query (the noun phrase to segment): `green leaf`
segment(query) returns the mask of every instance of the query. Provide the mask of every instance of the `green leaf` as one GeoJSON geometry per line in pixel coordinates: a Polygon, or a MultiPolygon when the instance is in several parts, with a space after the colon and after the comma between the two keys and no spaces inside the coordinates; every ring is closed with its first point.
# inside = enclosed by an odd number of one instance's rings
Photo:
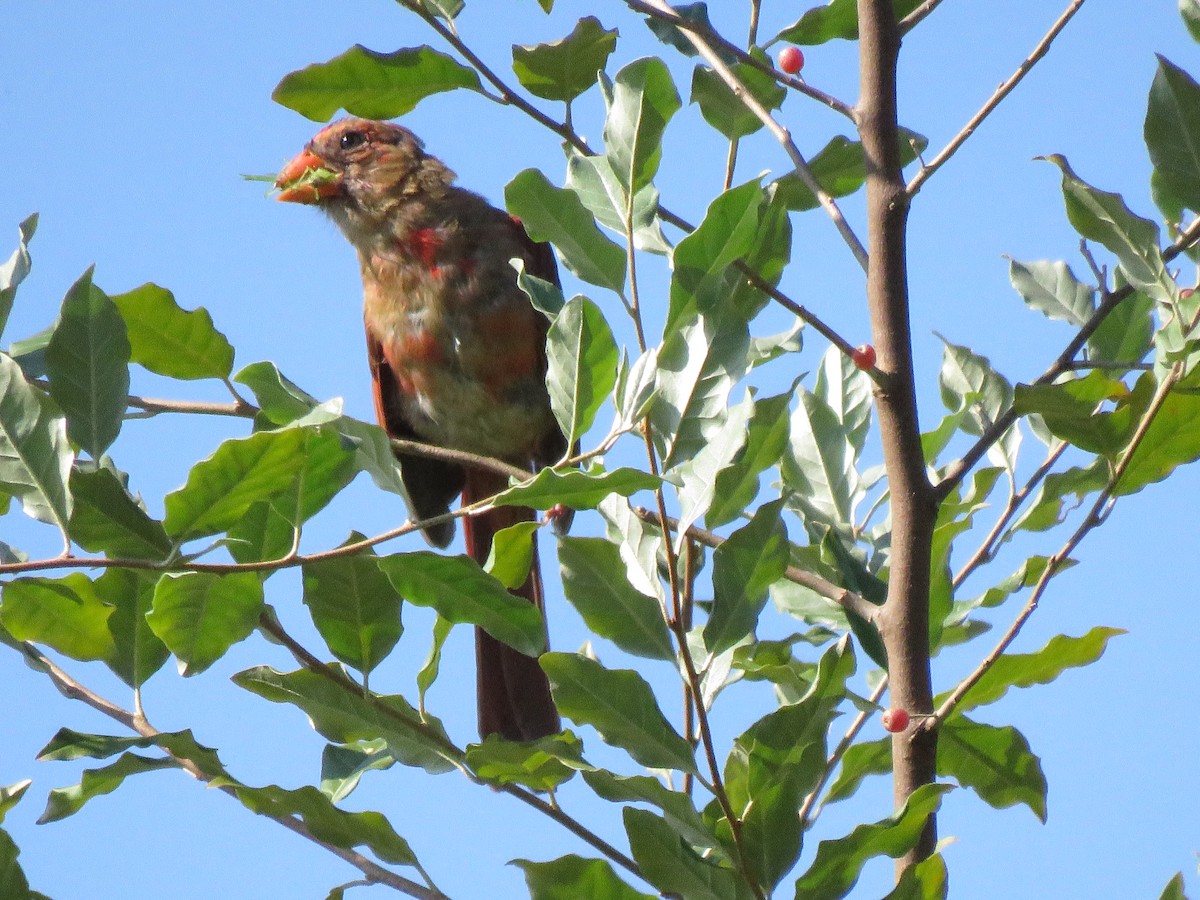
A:
{"type": "Polygon", "coordinates": [[[36,520],[56,525],[66,540],[72,508],[72,499],[68,489],[68,477],[73,457],[67,438],[65,420],[49,399],[28,384],[19,366],[8,355],[0,353],[0,490],[20,499],[25,512],[36,520]]]}
{"type": "Polygon", "coordinates": [[[38,222],[38,213],[33,213],[19,224],[19,242],[17,248],[6,262],[0,265],[0,334],[4,331],[14,303],[17,288],[28,275],[31,269],[31,258],[27,248],[36,230],[38,222]]]}
{"type": "Polygon", "coordinates": [[[1178,0],[1178,5],[1179,11],[1189,32],[1196,41],[1200,42],[1200,2],[1197,0],[1178,0]]]}
{"type": "Polygon", "coordinates": [[[559,554],[564,594],[583,618],[589,630],[612,641],[623,650],[632,654],[656,659],[675,660],[675,652],[658,600],[639,591],[628,581],[618,545],[602,538],[564,537],[559,540],[559,554]]]}
{"type": "Polygon", "coordinates": [[[463,88],[479,91],[481,87],[477,73],[450,57],[427,46],[402,49],[389,54],[378,53],[356,44],[344,53],[324,63],[314,64],[285,76],[273,91],[272,100],[315,121],[327,121],[341,108],[353,115],[368,119],[392,119],[410,112],[423,98],[439,92],[463,88]]]}
{"type": "MultiPolygon", "coordinates": [[[[834,39],[855,40],[859,37],[856,0],[832,0],[827,5],[815,7],[807,11],[797,22],[781,31],[771,42],[783,41],[804,45],[817,45],[834,39]]],[[[892,0],[897,22],[914,10],[923,0],[892,0]]]]}
{"type": "Polygon", "coordinates": [[[653,179],[661,159],[661,140],[668,122],[682,104],[665,63],[657,57],[647,57],[633,61],[618,72],[613,82],[612,93],[603,133],[607,157],[628,193],[634,194],[653,179]]]}
{"type": "Polygon", "coordinates": [[[439,673],[442,648],[454,624],[437,615],[433,627],[433,634],[429,656],[416,677],[419,694],[419,705],[423,712],[425,708],[425,694],[436,680],[439,673]]]}
{"type": "Polygon", "coordinates": [[[970,412],[963,429],[971,434],[980,435],[1013,403],[1013,387],[991,365],[989,360],[964,346],[953,344],[943,338],[944,348],[942,367],[939,376],[939,386],[943,403],[951,412],[966,409],[970,412]]]}
{"type": "MultiPolygon", "coordinates": [[[[837,135],[809,161],[809,169],[822,189],[834,198],[847,196],[859,190],[866,182],[866,166],[865,155],[861,144],[841,135],[837,135]]],[[[780,199],[789,210],[804,211],[817,208],[820,204],[816,196],[793,171],[777,180],[780,199]]],[[[902,128],[899,135],[901,166],[908,166],[929,143],[924,136],[902,128]]]]}
{"type": "Polygon", "coordinates": [[[262,665],[233,675],[234,683],[272,702],[290,703],[308,715],[314,729],[327,739],[340,744],[384,738],[391,754],[402,764],[422,767],[433,775],[453,770],[461,760],[461,755],[449,741],[440,723],[431,717],[421,715],[401,696],[364,696],[361,690],[350,689],[306,668],[286,674],[262,665]]]}
{"type": "Polygon", "coordinates": [[[192,467],[185,485],[167,495],[164,502],[166,512],[165,527],[169,535],[179,542],[224,531],[235,525],[255,501],[271,498],[292,486],[305,461],[306,432],[301,429],[286,429],[281,431],[257,433],[245,438],[224,441],[212,455],[192,467]]]}
{"type": "Polygon", "coordinates": [[[52,336],[46,349],[46,361],[50,384],[50,394],[65,414],[69,439],[97,459],[115,440],[120,430],[128,396],[130,347],[124,321],[110,298],[91,282],[92,272],[90,268],[67,292],[52,336]]]}
{"type": "MultiPolygon", "coordinates": [[[[401,597],[379,567],[377,558],[373,552],[367,550],[352,556],[341,556],[303,564],[304,604],[308,607],[314,623],[332,653],[341,661],[365,674],[370,672],[392,651],[403,631],[401,620],[401,597]]],[[[363,535],[352,534],[349,542],[362,541],[363,535]]]]}
{"type": "Polygon", "coordinates": [[[1089,355],[1094,359],[1137,363],[1144,359],[1150,348],[1154,328],[1153,317],[1154,301],[1144,293],[1138,292],[1120,303],[1102,322],[1088,340],[1089,355]]]}
{"type": "MultiPolygon", "coordinates": [[[[698,104],[702,115],[707,123],[729,140],[736,140],[750,135],[763,128],[763,123],[727,85],[720,75],[710,68],[698,67],[693,72],[690,102],[698,104]]],[[[736,63],[729,68],[762,107],[768,110],[779,109],[787,95],[787,90],[764,72],[746,63],[736,63]]],[[[765,55],[758,51],[759,61],[766,61],[765,55]]]]}
{"type": "Polygon", "coordinates": [[[1070,511],[1078,506],[1086,496],[1102,490],[1107,486],[1110,475],[1110,467],[1104,459],[1096,458],[1087,468],[1072,467],[1062,472],[1049,474],[1046,478],[1035,500],[1014,524],[1013,530],[1044,531],[1062,523],[1070,511]],[[1067,504],[1068,497],[1072,501],[1067,504]]]}
{"type": "Polygon", "coordinates": [[[418,0],[425,8],[435,15],[452,22],[459,14],[465,6],[464,0],[418,0]]]}
{"type": "Polygon", "coordinates": [[[243,563],[280,559],[290,552],[301,526],[330,502],[356,476],[355,455],[332,424],[303,427],[304,443],[302,464],[292,484],[283,491],[254,502],[242,517],[228,529],[229,551],[236,560],[243,563]]]}
{"type": "Polygon", "coordinates": [[[181,379],[226,378],[232,370],[234,351],[225,336],[215,328],[210,313],[202,307],[188,312],[179,307],[170,291],[152,283],[148,283],[131,291],[112,298],[125,321],[132,361],[159,375],[181,379]]]}
{"type": "Polygon", "coordinates": [[[386,750],[387,742],[381,739],[370,741],[359,741],[349,745],[326,744],[322,754],[320,790],[334,802],[338,802],[353,792],[365,772],[376,769],[383,770],[395,765],[396,759],[386,750]]]}
{"type": "Polygon", "coordinates": [[[1041,821],[1045,823],[1047,784],[1039,760],[1031,751],[1028,743],[1021,733],[1011,726],[997,727],[972,721],[960,715],[946,722],[938,734],[937,771],[939,776],[954,778],[961,785],[974,791],[993,808],[1001,809],[1020,803],[1026,804],[1041,821]]]}
{"type": "Polygon", "coordinates": [[[782,578],[789,562],[789,545],[786,528],[780,515],[784,500],[780,499],[762,505],[747,524],[735,531],[713,553],[713,606],[703,632],[705,644],[709,652],[715,655],[729,649],[754,631],[760,614],[766,603],[768,586],[782,578]]]}
{"type": "Polygon", "coordinates": [[[20,800],[32,783],[29,778],[8,786],[0,786],[0,823],[2,823],[7,812],[13,808],[20,800]]]}
{"type": "Polygon", "coordinates": [[[225,771],[215,750],[199,744],[190,730],[175,732],[159,732],[150,736],[128,737],[81,733],[62,727],[38,754],[38,761],[55,760],[72,760],[84,758],[103,759],[133,748],[161,747],[177,759],[192,761],[203,773],[214,776],[223,775],[225,771]]]}
{"type": "MultiPolygon", "coordinates": [[[[1108,641],[1114,636],[1125,633],[1122,629],[1095,627],[1085,635],[1077,638],[1060,635],[1053,638],[1039,651],[1029,654],[1007,654],[1000,657],[963,698],[955,710],[956,715],[998,701],[1011,687],[1029,687],[1035,684],[1047,684],[1054,680],[1067,668],[1086,666],[1098,660],[1106,648],[1108,641]]],[[[935,707],[944,699],[944,695],[935,700],[935,707]]]]}
{"type": "Polygon", "coordinates": [[[516,523],[500,530],[493,537],[488,559],[484,567],[485,571],[499,581],[510,590],[514,590],[522,586],[528,577],[536,548],[535,535],[541,526],[536,520],[516,523]]]}
{"type": "Polygon", "coordinates": [[[611,330],[600,308],[585,297],[577,296],[567,303],[555,318],[549,330],[547,341],[548,369],[546,379],[552,408],[569,447],[573,446],[590,428],[600,407],[608,398],[615,384],[618,352],[611,330]]]}
{"type": "Polygon", "coordinates": [[[299,817],[316,839],[347,850],[366,845],[380,860],[395,865],[420,866],[407,841],[396,833],[386,818],[377,811],[349,812],[339,809],[328,797],[311,785],[290,791],[274,785],[256,788],[222,778],[215,785],[230,787],[239,800],[251,811],[274,818],[299,817]]]}
{"type": "Polygon", "coordinates": [[[379,567],[406,601],[420,606],[433,608],[444,618],[456,624],[472,624],[482,628],[493,637],[527,655],[535,656],[546,647],[546,634],[542,614],[533,604],[509,593],[499,581],[485,573],[472,559],[464,555],[444,556],[426,550],[383,557],[378,560],[379,567]]]}
{"type": "Polygon", "coordinates": [[[1177,204],[1193,211],[1200,210],[1200,86],[1185,71],[1158,54],[1158,67],[1150,91],[1144,126],[1144,137],[1154,170],[1156,190],[1166,191],[1177,204]]]}
{"type": "Polygon", "coordinates": [[[119,473],[106,462],[96,465],[77,464],[71,471],[69,485],[74,501],[70,522],[71,539],[90,552],[104,552],[112,556],[164,560],[170,555],[172,545],[161,523],[150,517],[139,500],[128,491],[123,473],[119,473]]]}
{"type": "MultiPolygon", "coordinates": [[[[698,55],[698,51],[681,29],[669,22],[653,16],[646,16],[646,25],[660,41],[674,48],[686,56],[693,57],[698,55]]],[[[715,30],[709,17],[707,3],[702,2],[673,5],[673,12],[681,18],[711,32],[715,30]]],[[[716,52],[727,64],[731,64],[736,60],[721,47],[715,47],[716,52]]]]}
{"type": "Polygon", "coordinates": [[[620,880],[607,860],[585,858],[575,855],[568,855],[549,862],[535,862],[524,859],[516,859],[511,862],[524,871],[531,900],[577,900],[582,897],[591,900],[652,900],[651,896],[637,891],[620,880]]]}
{"type": "Polygon", "coordinates": [[[12,900],[47,900],[42,895],[30,891],[27,879],[18,862],[20,851],[6,831],[0,829],[0,892],[3,896],[12,900]]]}
{"type": "Polygon", "coordinates": [[[631,851],[643,877],[663,893],[695,900],[740,900],[751,895],[749,890],[731,869],[719,866],[697,855],[664,819],[653,813],[627,806],[623,814],[631,851]]]}
{"type": "Polygon", "coordinates": [[[606,156],[585,156],[573,149],[569,151],[566,187],[574,192],[599,223],[623,236],[628,235],[627,214],[632,220],[635,248],[661,254],[669,252],[670,245],[662,234],[659,214],[659,191],[651,184],[645,185],[635,193],[630,211],[627,189],[606,156]]]}
{"type": "Polygon", "coordinates": [[[553,319],[565,304],[562,292],[557,285],[528,273],[523,259],[515,258],[509,262],[517,271],[517,285],[529,298],[532,305],[548,319],[553,319]]]}
{"type": "Polygon", "coordinates": [[[821,523],[834,528],[846,528],[864,491],[854,463],[856,455],[845,428],[832,408],[824,401],[811,392],[801,388],[797,395],[799,402],[790,419],[790,444],[781,461],[784,484],[790,490],[789,503],[801,513],[807,523],[821,523]]]}
{"type": "Polygon", "coordinates": [[[1028,306],[1041,312],[1049,318],[1064,321],[1075,326],[1081,326],[1089,319],[1095,308],[1095,289],[1078,281],[1068,265],[1064,262],[1038,261],[1025,264],[1010,258],[1009,278],[1014,287],[1028,306]]]}
{"type": "Polygon", "coordinates": [[[667,788],[658,778],[643,775],[637,776],[619,776],[605,770],[585,770],[581,771],[583,779],[600,798],[616,803],[637,802],[648,803],[662,811],[666,820],[679,836],[692,846],[702,848],[718,858],[725,859],[725,852],[717,838],[705,824],[695,806],[691,797],[684,793],[667,788]]]}
{"type": "Polygon", "coordinates": [[[507,741],[497,735],[488,735],[482,743],[468,747],[466,755],[467,764],[480,778],[495,784],[519,784],[537,791],[551,791],[571,778],[577,768],[586,766],[581,757],[582,743],[569,731],[528,742],[507,741]]]}
{"type": "Polygon", "coordinates": [[[159,757],[153,758],[125,752],[116,762],[98,769],[84,770],[79,784],[66,788],[57,788],[50,791],[46,808],[38,820],[39,825],[63,819],[77,812],[92,798],[113,792],[122,784],[127,777],[147,772],[179,767],[179,763],[173,759],[159,757]]]}
{"type": "Polygon", "coordinates": [[[619,293],[623,292],[626,275],[626,252],[602,233],[576,193],[572,190],[555,187],[538,169],[526,169],[517,175],[505,188],[505,204],[509,211],[520,218],[532,240],[553,242],[565,266],[581,279],[619,293]]]}
{"type": "Polygon", "coordinates": [[[825,802],[830,803],[845,799],[853,795],[867,776],[889,774],[892,768],[891,739],[881,739],[856,743],[847,750],[843,757],[839,774],[827,793],[825,802]]]}
{"type": "MultiPolygon", "coordinates": [[[[1159,900],[1187,900],[1185,892],[1185,886],[1183,877],[1180,871],[1169,881],[1160,895],[1159,900]]],[[[1197,26],[1193,33],[1200,41],[1200,17],[1197,20],[1197,26]]]]}
{"type": "Polygon", "coordinates": [[[81,573],[74,573],[57,579],[30,577],[15,579],[4,586],[3,602],[0,606],[0,623],[15,640],[44,644],[74,659],[83,660],[99,660],[109,658],[114,649],[113,638],[109,630],[109,620],[114,610],[101,599],[93,582],[81,573]]]}
{"type": "Polygon", "coordinates": [[[935,853],[918,863],[905,869],[901,875],[894,890],[886,896],[883,900],[944,900],[948,895],[948,870],[944,859],[940,853],[935,853]]]}
{"type": "Polygon", "coordinates": [[[1062,173],[1062,188],[1069,222],[1082,237],[1101,243],[1118,258],[1121,270],[1130,282],[1157,300],[1165,302],[1173,299],[1178,289],[1166,269],[1160,247],[1158,226],[1153,222],[1135,215],[1127,206],[1120,195],[1099,190],[1079,179],[1063,156],[1055,154],[1045,158],[1059,167],[1062,173]]]}
{"type": "Polygon", "coordinates": [[[156,573],[109,567],[93,584],[97,597],[114,609],[107,623],[114,644],[107,662],[113,672],[131,687],[139,687],[161,668],[170,655],[169,650],[150,629],[146,617],[152,606],[157,581],[161,576],[156,573]]]}
{"type": "MultiPolygon", "coordinates": [[[[1163,480],[1177,467],[1200,459],[1200,394],[1194,392],[1199,379],[1193,375],[1187,379],[1187,383],[1170,392],[1151,423],[1115,489],[1115,495],[1122,496],[1137,492],[1145,485],[1163,480]]],[[[1147,386],[1151,379],[1146,377],[1147,386]]]]}
{"type": "Polygon", "coordinates": [[[790,429],[788,408],[792,395],[790,391],[772,397],[755,399],[743,446],[730,465],[717,473],[713,493],[713,500],[705,517],[707,528],[712,529],[728,523],[739,517],[758,494],[760,474],[778,463],[787,445],[790,429]]]}
{"type": "Polygon", "coordinates": [[[606,30],[594,16],[579,19],[572,33],[557,41],[530,46],[512,46],[513,70],[521,84],[531,93],[544,99],[570,102],[597,82],[597,73],[605,68],[608,58],[615,48],[618,33],[617,29],[606,30]]]}
{"type": "Polygon", "coordinates": [[[654,490],[662,484],[661,478],[630,468],[621,468],[608,472],[596,469],[585,472],[576,469],[556,470],[543,469],[531,480],[509,488],[494,499],[495,506],[524,506],[541,510],[548,510],[560,503],[577,510],[594,508],[612,494],[628,497],[642,490],[654,490]]]}
{"type": "Polygon", "coordinates": [[[167,575],[160,579],[155,590],[153,608],[146,618],[150,628],[179,660],[180,674],[187,676],[200,673],[217,661],[231,646],[247,637],[255,629],[263,603],[263,588],[257,573],[240,572],[223,575],[193,572],[167,575]]]}
{"type": "Polygon", "coordinates": [[[1049,431],[1057,437],[1089,452],[1112,456],[1125,447],[1149,401],[1153,387],[1151,378],[1139,385],[1132,394],[1123,382],[1112,378],[1100,370],[1094,370],[1084,377],[1052,384],[1017,385],[1012,409],[1020,415],[1039,414],[1049,431]],[[1100,412],[1100,404],[1114,402],[1113,412],[1100,412]]]}
{"type": "Polygon", "coordinates": [[[729,407],[720,425],[709,432],[708,440],[691,458],[682,460],[673,473],[677,486],[678,501],[680,509],[676,543],[679,552],[684,544],[686,530],[707,512],[716,498],[717,477],[720,472],[729,467],[746,442],[748,420],[752,410],[752,400],[747,390],[747,396],[742,402],[729,407]]]}
{"type": "Polygon", "coordinates": [[[693,773],[697,771],[691,747],[672,727],[663,715],[648,684],[635,671],[606,669],[599,663],[578,654],[551,652],[541,656],[541,666],[549,678],[555,704],[563,715],[581,725],[592,725],[606,742],[624,749],[640,764],[647,767],[676,769],[693,773]]]}
{"type": "Polygon", "coordinates": [[[234,375],[232,381],[248,386],[253,393],[264,416],[275,425],[285,425],[311,412],[318,404],[317,400],[285,377],[272,362],[263,361],[247,365],[234,375]]]}
{"type": "Polygon", "coordinates": [[[656,385],[659,393],[651,409],[653,432],[666,470],[693,456],[706,445],[711,434],[725,423],[730,390],[744,375],[748,367],[749,333],[741,313],[726,306],[707,314],[696,312],[686,315],[665,333],[658,359],[656,385]]]}
{"type": "Polygon", "coordinates": [[[813,391],[833,412],[844,428],[847,438],[857,455],[862,452],[869,429],[872,405],[871,380],[865,373],[857,368],[838,348],[831,346],[822,357],[813,391]]]}
{"type": "Polygon", "coordinates": [[[796,900],[823,900],[844,897],[856,882],[863,866],[870,858],[881,855],[898,858],[914,847],[919,839],[929,817],[937,811],[943,795],[953,788],[945,784],[925,784],[911,794],[901,810],[893,816],[874,823],[859,826],[843,839],[821,841],[811,866],[796,882],[796,900]]]}

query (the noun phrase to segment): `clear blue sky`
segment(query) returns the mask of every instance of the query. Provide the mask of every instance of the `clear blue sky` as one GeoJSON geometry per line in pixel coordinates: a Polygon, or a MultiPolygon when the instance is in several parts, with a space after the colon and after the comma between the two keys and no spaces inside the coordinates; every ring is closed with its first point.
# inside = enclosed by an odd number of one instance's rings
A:
{"type": "MultiPolygon", "coordinates": [[[[417,20],[386,0],[172,3],[127,0],[109,4],[9,3],[0,44],[0,97],[9,174],[0,197],[0,258],[12,251],[18,221],[39,210],[32,277],[22,286],[4,345],[50,324],[65,289],[93,262],[98,285],[115,294],[151,280],[171,289],[183,307],[206,306],[238,351],[237,366],[268,358],[316,397],[343,396],[350,413],[371,418],[356,265],[335,229],[310,210],[270,202],[239,174],[275,171],[318,127],[269,99],[280,76],[360,42],[383,52],[436,40],[417,20]]],[[[1083,564],[1057,581],[1014,649],[1032,652],[1057,633],[1082,634],[1096,624],[1128,629],[1098,664],[983,710],[984,721],[1018,726],[1041,758],[1050,786],[1047,826],[1022,807],[994,812],[964,790],[948,798],[940,823],[955,897],[1155,897],[1173,872],[1184,869],[1194,893],[1200,837],[1200,726],[1195,655],[1200,613],[1194,575],[1200,477],[1193,468],[1126,501],[1077,555],[1083,564]]],[[[1064,221],[1056,169],[1031,157],[1061,151],[1081,176],[1151,215],[1141,123],[1157,50],[1197,75],[1200,53],[1184,32],[1172,3],[1091,0],[1045,62],[922,193],[912,217],[911,275],[924,426],[937,421],[938,332],[987,356],[1013,381],[1036,378],[1070,334],[1025,309],[1008,284],[1005,253],[1022,260],[1067,258],[1082,275],[1076,238],[1064,221]]],[[[6,820],[32,886],[59,900],[249,898],[318,898],[356,873],[335,859],[177,772],[142,775],[62,823],[34,826],[47,790],[77,782],[80,765],[32,762],[59,725],[116,734],[116,726],[79,704],[68,703],[6,651],[0,655],[4,705],[0,718],[0,785],[32,776],[35,786],[6,820]]],[[[516,803],[448,774],[435,779],[397,768],[368,780],[350,802],[383,809],[448,894],[462,899],[524,897],[522,874],[503,862],[590,850],[516,803]]],[[[1035,45],[1062,6],[1029,0],[989,5],[949,0],[907,41],[902,69],[903,121],[940,147],[1035,45]]],[[[268,704],[228,684],[226,676],[255,663],[291,666],[278,649],[253,639],[194,682],[179,679],[169,665],[145,688],[147,713],[162,731],[191,726],[243,781],[296,786],[316,780],[321,744],[295,710],[268,704]]],[[[475,96],[434,96],[405,120],[470,186],[496,201],[515,172],[536,165],[560,181],[563,163],[556,138],[475,96]]],[[[499,70],[506,70],[510,43],[556,39],[585,13],[623,27],[617,54],[623,62],[661,48],[621,5],[561,1],[552,20],[531,0],[469,0],[461,31],[499,70]]],[[[867,339],[860,274],[827,220],[817,212],[801,217],[785,289],[858,342],[867,339]]],[[[193,463],[243,424],[175,421],[130,424],[113,452],[155,512],[193,463]]],[[[724,153],[688,106],[671,126],[661,187],[666,205],[696,221],[720,180],[724,153]]],[[[358,483],[305,534],[310,547],[340,541],[351,528],[380,532],[404,516],[397,500],[358,483]]],[[[463,742],[474,728],[469,633],[453,637],[433,705],[463,742]]],[[[889,813],[890,787],[877,778],[854,801],[831,808],[809,843],[889,813]]],[[[809,80],[849,100],[857,94],[850,46],[833,44],[807,49],[809,80]]],[[[802,149],[815,153],[843,122],[794,96],[782,114],[802,149]]],[[[408,610],[409,635],[383,675],[406,686],[425,653],[428,618],[408,610]]],[[[562,800],[611,839],[622,842],[618,811],[569,788],[562,800]]],[[[54,553],[54,536],[11,513],[1,539],[36,553],[54,553]]],[[[585,636],[551,585],[551,640],[561,649],[576,648],[585,636]]],[[[986,641],[935,660],[936,686],[947,689],[990,645],[986,641]]],[[[135,373],[134,391],[223,400],[218,384],[183,386],[135,373]]],[[[788,166],[780,148],[760,139],[742,156],[741,177],[788,166]]],[[[283,574],[269,581],[268,599],[300,624],[298,579],[283,574]]],[[[68,669],[124,703],[128,696],[99,666],[68,663],[68,669]]],[[[598,99],[593,91],[575,111],[580,129],[599,144],[598,99]]],[[[869,866],[855,897],[884,895],[891,863],[869,866]]],[[[767,0],[767,34],[805,6],[767,0]]],[[[811,371],[825,348],[812,336],[801,364],[811,371]]],[[[686,100],[689,66],[672,61],[686,100]]],[[[579,534],[598,527],[581,515],[579,534]]]]}

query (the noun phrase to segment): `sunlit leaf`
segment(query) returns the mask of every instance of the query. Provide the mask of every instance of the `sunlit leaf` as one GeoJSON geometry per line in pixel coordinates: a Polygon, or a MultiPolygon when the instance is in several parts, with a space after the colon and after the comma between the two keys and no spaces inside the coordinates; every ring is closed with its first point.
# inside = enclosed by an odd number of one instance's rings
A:
{"type": "Polygon", "coordinates": [[[20,284],[29,274],[31,267],[31,258],[28,250],[28,246],[36,230],[38,222],[38,214],[34,213],[21,222],[18,228],[19,234],[19,242],[16,249],[6,262],[0,265],[0,334],[4,331],[13,306],[17,289],[20,284]]]}
{"type": "Polygon", "coordinates": [[[589,299],[579,296],[569,301],[554,319],[547,338],[548,369],[546,379],[551,405],[569,447],[589,430],[600,407],[608,398],[615,384],[618,350],[611,330],[600,308],[589,299]]]}
{"type": "Polygon", "coordinates": [[[603,70],[616,45],[617,29],[605,29],[596,17],[588,16],[579,20],[571,33],[560,40],[531,46],[516,46],[512,48],[513,70],[521,84],[532,94],[550,100],[570,101],[597,83],[597,71],[603,70]]]}
{"type": "Polygon", "coordinates": [[[576,900],[583,897],[592,900],[652,900],[651,896],[635,890],[620,879],[609,862],[599,859],[588,859],[575,855],[568,855],[549,862],[535,862],[525,859],[516,859],[511,862],[524,871],[531,900],[576,900]]]}
{"type": "Polygon", "coordinates": [[[226,378],[232,370],[234,351],[225,336],[215,328],[210,313],[204,308],[186,311],[178,306],[171,292],[153,283],[148,283],[129,292],[111,297],[125,321],[132,361],[159,375],[181,379],[226,378]]]}
{"type": "Polygon", "coordinates": [[[353,115],[368,119],[392,119],[410,112],[422,100],[435,93],[461,88],[482,90],[477,73],[450,57],[427,46],[403,49],[390,53],[378,53],[360,45],[355,46],[325,63],[314,64],[284,76],[271,95],[275,101],[315,121],[327,121],[341,108],[353,115]]]}
{"type": "Polygon", "coordinates": [[[5,584],[0,614],[0,622],[13,638],[46,645],[74,659],[85,660],[107,659],[113,652],[114,645],[108,622],[114,610],[102,600],[93,582],[81,573],[74,573],[57,579],[34,577],[18,578],[5,584]]]}

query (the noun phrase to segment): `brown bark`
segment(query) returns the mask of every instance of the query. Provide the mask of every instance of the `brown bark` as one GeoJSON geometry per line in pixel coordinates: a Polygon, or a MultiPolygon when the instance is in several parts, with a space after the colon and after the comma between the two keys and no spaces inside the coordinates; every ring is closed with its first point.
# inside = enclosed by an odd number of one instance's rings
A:
{"type": "MultiPolygon", "coordinates": [[[[888,597],[878,623],[888,655],[891,702],[915,716],[933,711],[928,632],[931,545],[937,507],[922,455],[913,373],[906,264],[906,233],[909,202],[901,170],[896,89],[896,70],[900,39],[891,0],[859,0],[860,72],[859,128],[867,165],[868,266],[867,291],[873,338],[882,379],[874,388],[891,499],[892,537],[888,597]]],[[[933,781],[936,773],[936,731],[912,728],[893,737],[893,774],[895,803],[899,808],[919,786],[933,781]]],[[[897,872],[932,853],[936,843],[936,825],[932,817],[915,849],[897,862],[897,872]]]]}

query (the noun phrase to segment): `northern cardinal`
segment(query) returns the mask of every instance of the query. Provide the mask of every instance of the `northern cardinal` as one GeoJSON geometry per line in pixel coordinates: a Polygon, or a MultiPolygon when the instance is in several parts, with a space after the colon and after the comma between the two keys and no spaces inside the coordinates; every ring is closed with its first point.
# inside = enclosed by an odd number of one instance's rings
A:
{"type": "MultiPolygon", "coordinates": [[[[407,129],[388,122],[346,119],[324,127],[278,175],[279,200],[316,205],[333,219],[357,252],[362,274],[367,345],[377,419],[389,435],[497,458],[525,468],[557,462],[567,445],[552,413],[547,392],[545,342],[548,323],[518,287],[511,259],[522,258],[529,273],[558,285],[557,268],[549,245],[532,242],[519,222],[478,195],[454,185],[455,175],[407,129]]],[[[476,629],[478,719],[481,737],[496,733],[513,740],[531,740],[560,731],[560,720],[539,662],[476,629]]],[[[471,504],[507,487],[507,479],[493,472],[408,454],[397,454],[414,516],[420,520],[445,513],[456,496],[471,504]]],[[[463,521],[467,551],[482,566],[498,529],[535,518],[532,509],[500,507],[463,521]]],[[[515,594],[545,610],[536,546],[531,571],[515,594]]],[[[444,548],[454,535],[453,521],[425,529],[427,540],[444,548]]]]}

